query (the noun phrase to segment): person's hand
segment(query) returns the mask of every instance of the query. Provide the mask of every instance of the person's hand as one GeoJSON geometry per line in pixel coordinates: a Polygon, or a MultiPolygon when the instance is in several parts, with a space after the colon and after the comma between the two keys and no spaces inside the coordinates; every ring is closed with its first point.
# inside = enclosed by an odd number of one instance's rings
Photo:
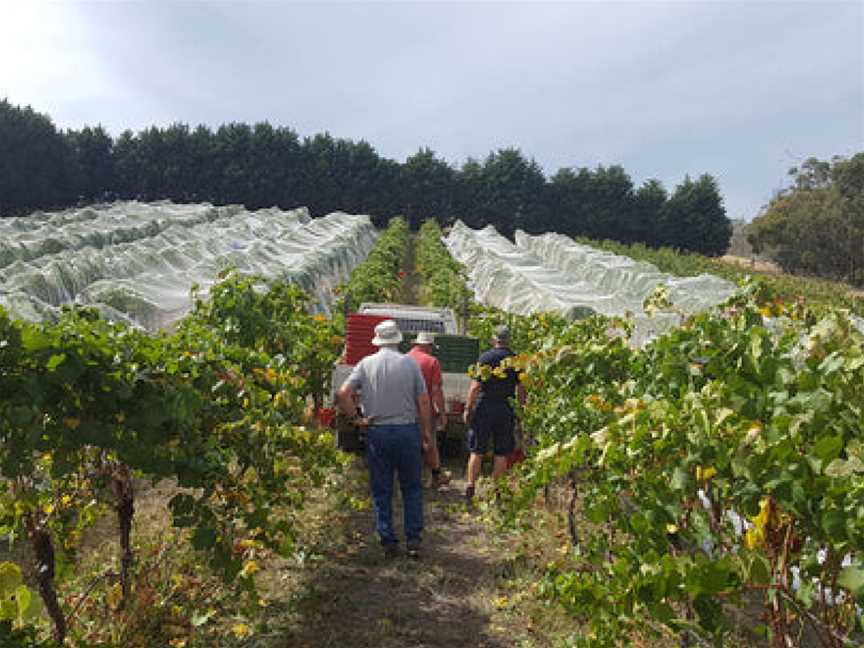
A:
{"type": "Polygon", "coordinates": [[[471,411],[470,409],[466,407],[463,413],[463,421],[465,424],[470,426],[471,422],[471,411]]]}
{"type": "Polygon", "coordinates": [[[447,417],[446,413],[442,412],[438,415],[437,430],[444,430],[447,425],[447,417]]]}
{"type": "Polygon", "coordinates": [[[431,430],[426,430],[428,431],[424,431],[422,438],[422,448],[425,453],[429,448],[433,447],[433,443],[434,443],[432,435],[431,430]]]}
{"type": "Polygon", "coordinates": [[[370,419],[367,417],[356,416],[353,420],[354,426],[361,428],[368,428],[370,424],[370,419]]]}

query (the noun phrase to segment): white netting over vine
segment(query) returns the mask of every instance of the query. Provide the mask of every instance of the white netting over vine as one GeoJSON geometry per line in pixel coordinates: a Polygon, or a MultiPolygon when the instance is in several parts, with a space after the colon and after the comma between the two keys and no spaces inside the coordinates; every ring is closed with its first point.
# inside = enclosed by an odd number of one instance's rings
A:
{"type": "Polygon", "coordinates": [[[207,204],[178,205],[168,202],[120,202],[111,204],[0,220],[0,304],[14,316],[35,320],[44,319],[64,303],[91,304],[110,317],[134,322],[149,329],[161,328],[185,314],[190,307],[190,288],[197,283],[205,292],[222,269],[232,266],[242,271],[295,282],[313,295],[318,310],[329,310],[332,286],[346,280],[351,270],[367,256],[378,236],[368,216],[335,213],[313,220],[305,208],[285,211],[274,208],[250,211],[236,205],[217,207],[207,204]]]}
{"type": "Polygon", "coordinates": [[[528,314],[541,311],[555,311],[572,318],[581,318],[596,313],[612,316],[633,313],[638,327],[633,341],[638,344],[676,322],[679,316],[669,312],[650,317],[643,312],[643,302],[660,283],[665,285],[674,304],[686,313],[697,312],[722,302],[733,294],[735,285],[712,275],[683,278],[660,272],[655,266],[576,243],[567,237],[557,234],[533,236],[517,231],[515,244],[499,234],[492,226],[476,231],[457,221],[444,243],[456,259],[465,265],[471,285],[479,302],[518,314],[528,314]]]}

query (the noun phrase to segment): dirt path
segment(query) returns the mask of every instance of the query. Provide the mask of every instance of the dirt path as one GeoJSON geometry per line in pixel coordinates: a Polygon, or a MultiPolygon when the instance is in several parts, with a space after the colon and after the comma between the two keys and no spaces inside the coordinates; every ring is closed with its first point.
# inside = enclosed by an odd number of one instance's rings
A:
{"type": "MultiPolygon", "coordinates": [[[[276,618],[267,642],[256,645],[271,647],[277,646],[383,648],[449,648],[463,646],[478,648],[507,648],[514,645],[513,630],[499,614],[495,604],[503,559],[490,542],[485,527],[463,503],[464,481],[456,480],[440,491],[425,490],[426,529],[421,560],[411,560],[404,556],[386,560],[374,534],[372,510],[352,512],[332,528],[333,534],[320,544],[321,555],[302,564],[285,565],[274,580],[274,592],[280,582],[285,590],[296,592],[290,599],[274,603],[272,613],[276,618]]],[[[367,485],[359,467],[355,471],[354,487],[357,495],[368,496],[367,485]]],[[[402,511],[399,495],[394,498],[394,525],[401,529],[402,511]]]]}
{"type": "MultiPolygon", "coordinates": [[[[394,559],[385,559],[375,531],[364,458],[357,457],[344,486],[350,496],[366,503],[366,510],[345,510],[335,515],[333,502],[319,501],[309,517],[313,529],[326,529],[300,558],[280,564],[267,576],[269,632],[258,636],[254,646],[262,648],[292,647],[325,648],[509,648],[518,646],[519,622],[502,611],[502,575],[507,569],[507,554],[474,509],[469,509],[464,500],[464,458],[451,459],[447,466],[456,478],[441,490],[424,489],[425,527],[421,560],[411,560],[403,554],[394,559]]],[[[417,304],[422,281],[415,268],[416,235],[412,235],[405,255],[400,303],[417,304]]],[[[397,486],[394,498],[394,526],[404,541],[401,497],[397,486]]]]}
{"type": "MultiPolygon", "coordinates": [[[[424,489],[425,527],[421,560],[412,560],[402,556],[385,560],[375,532],[364,459],[358,457],[346,483],[352,496],[367,503],[367,509],[348,511],[331,524],[307,560],[283,565],[270,588],[275,594],[280,590],[294,593],[273,604],[274,627],[263,647],[281,646],[375,648],[450,648],[469,645],[475,648],[508,648],[514,645],[507,630],[495,622],[499,559],[483,525],[466,506],[463,495],[466,483],[458,478],[441,490],[424,489]]],[[[415,268],[416,235],[411,236],[402,269],[404,273],[400,303],[417,304],[421,279],[415,268]]],[[[397,486],[394,498],[394,525],[402,539],[402,505],[397,486]]],[[[448,466],[456,476],[465,472],[461,460],[448,466]]]]}

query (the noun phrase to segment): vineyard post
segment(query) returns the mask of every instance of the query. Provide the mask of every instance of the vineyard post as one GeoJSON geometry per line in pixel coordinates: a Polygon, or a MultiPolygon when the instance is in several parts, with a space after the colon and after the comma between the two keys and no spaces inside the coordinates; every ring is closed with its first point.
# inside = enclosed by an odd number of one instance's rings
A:
{"type": "Polygon", "coordinates": [[[576,522],[576,507],[578,494],[577,477],[576,469],[571,469],[569,476],[569,484],[571,492],[568,508],[568,528],[572,545],[575,549],[579,544],[579,540],[576,522]]]}
{"type": "Polygon", "coordinates": [[[117,464],[111,474],[111,486],[115,499],[115,509],[117,514],[120,534],[121,556],[121,567],[120,574],[122,593],[121,607],[126,605],[130,592],[130,582],[129,573],[134,559],[131,543],[131,533],[134,514],[134,490],[130,472],[128,466],[121,464],[117,464]]]}
{"type": "Polygon", "coordinates": [[[36,579],[40,595],[54,627],[53,631],[54,639],[61,647],[64,643],[67,630],[66,620],[59,603],[54,583],[55,567],[55,556],[53,542],[50,533],[43,528],[35,519],[32,513],[25,518],[25,525],[30,543],[33,550],[36,567],[36,579]]]}
{"type": "Polygon", "coordinates": [[[461,311],[460,334],[464,335],[467,331],[468,327],[469,309],[469,297],[464,294],[461,306],[461,311]]]}

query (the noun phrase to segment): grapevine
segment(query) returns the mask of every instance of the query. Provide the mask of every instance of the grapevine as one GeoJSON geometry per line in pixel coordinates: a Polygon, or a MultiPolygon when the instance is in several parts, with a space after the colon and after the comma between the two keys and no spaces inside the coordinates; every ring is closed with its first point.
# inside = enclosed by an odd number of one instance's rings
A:
{"type": "Polygon", "coordinates": [[[307,299],[294,287],[226,272],[206,304],[201,301],[173,333],[153,336],[101,319],[89,311],[66,310],[55,324],[13,322],[0,312],[0,436],[2,517],[0,532],[30,544],[38,591],[52,623],[54,640],[61,645],[69,631],[69,611],[58,592],[74,565],[76,546],[84,528],[98,518],[105,506],[113,507],[119,519],[121,558],[118,576],[122,605],[130,595],[134,559],[131,533],[134,510],[134,478],[175,480],[181,491],[170,502],[175,527],[186,529],[192,546],[208,555],[211,566],[242,591],[254,593],[254,579],[234,547],[244,537],[264,548],[283,553],[292,551],[292,516],[301,509],[308,485],[318,483],[341,461],[330,436],[302,427],[307,398],[321,394],[324,367],[308,362],[313,355],[325,362],[335,357],[336,337],[329,321],[306,313],[307,299]]]}
{"type": "MultiPolygon", "coordinates": [[[[694,316],[641,351],[630,348],[621,332],[627,323],[598,318],[552,327],[536,335],[516,319],[526,352],[516,361],[525,373],[529,397],[521,416],[526,427],[537,432],[538,446],[523,469],[513,503],[516,508],[530,506],[536,491],[561,477],[578,475],[584,523],[589,530],[573,548],[570,560],[550,571],[548,591],[588,628],[579,646],[628,645],[636,635],[681,634],[718,646],[731,635],[735,606],[762,599],[767,622],[763,631],[776,646],[797,646],[804,624],[828,646],[846,646],[861,639],[861,615],[854,603],[864,597],[864,513],[859,504],[864,491],[861,413],[864,409],[864,338],[841,311],[813,312],[798,302],[786,305],[759,283],[747,286],[720,311],[694,316]]],[[[549,316],[534,316],[534,327],[549,316]]],[[[474,326],[488,326],[488,315],[474,326]]]]}
{"type": "Polygon", "coordinates": [[[346,285],[340,288],[349,309],[354,309],[364,302],[395,302],[401,290],[401,281],[400,270],[403,266],[410,234],[407,224],[402,217],[392,218],[387,227],[382,233],[366,260],[354,269],[346,285]]]}

